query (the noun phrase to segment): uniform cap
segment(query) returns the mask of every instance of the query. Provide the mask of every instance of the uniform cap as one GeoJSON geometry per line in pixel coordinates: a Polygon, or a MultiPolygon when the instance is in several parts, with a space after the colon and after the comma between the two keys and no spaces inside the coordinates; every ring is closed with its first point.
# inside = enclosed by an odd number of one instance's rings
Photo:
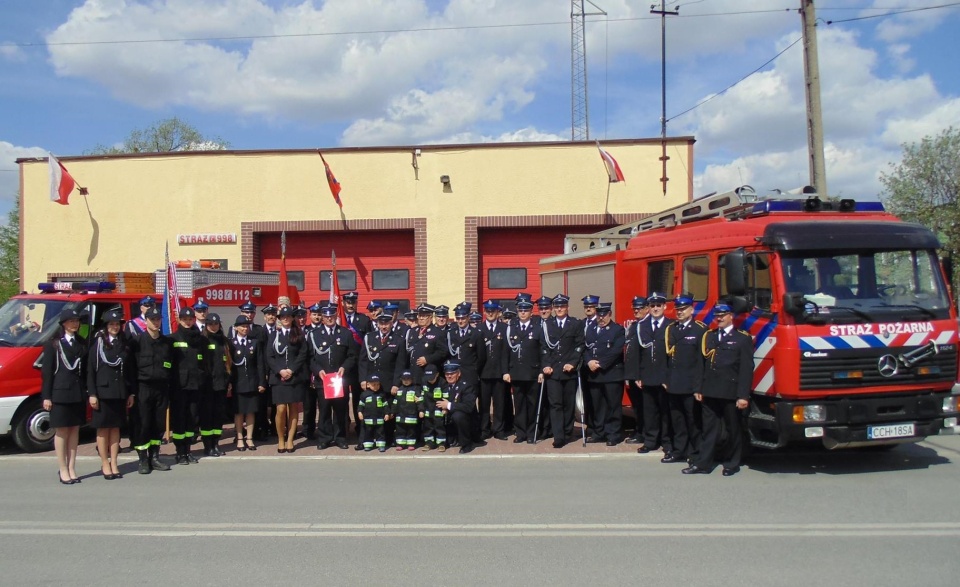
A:
{"type": "Polygon", "coordinates": [[[727,314],[732,313],[732,307],[725,303],[717,303],[713,309],[713,315],[723,314],[727,314]]]}
{"type": "Polygon", "coordinates": [[[122,309],[115,308],[105,312],[101,318],[102,322],[106,323],[115,321],[120,322],[124,321],[123,313],[122,309]]]}
{"type": "Polygon", "coordinates": [[[356,302],[358,300],[359,296],[358,292],[354,291],[351,291],[341,295],[344,300],[348,300],[356,302]]]}
{"type": "Polygon", "coordinates": [[[250,326],[251,322],[250,318],[244,315],[239,315],[235,320],[234,326],[238,326],[243,325],[250,326]]]}
{"type": "Polygon", "coordinates": [[[372,374],[367,377],[367,381],[368,383],[375,382],[380,382],[380,378],[378,374],[372,374]]]}
{"type": "Polygon", "coordinates": [[[444,373],[450,373],[457,372],[461,369],[459,363],[451,361],[443,364],[443,369],[444,373]]]}
{"type": "Polygon", "coordinates": [[[321,315],[327,317],[336,316],[338,309],[336,305],[326,304],[328,305],[323,306],[320,310],[321,315]]]}
{"type": "Polygon", "coordinates": [[[272,304],[269,304],[260,311],[264,314],[277,314],[278,312],[278,308],[272,304]]]}
{"type": "Polygon", "coordinates": [[[247,301],[239,306],[240,312],[255,312],[257,307],[256,305],[249,301],[247,301]]]}
{"type": "Polygon", "coordinates": [[[642,296],[635,296],[632,301],[632,308],[637,309],[643,308],[648,306],[648,302],[646,297],[642,296]]]}
{"type": "Polygon", "coordinates": [[[366,307],[368,311],[372,312],[376,310],[382,308],[382,304],[376,301],[372,300],[367,304],[367,306],[366,307]]]}
{"type": "Polygon", "coordinates": [[[391,312],[391,313],[399,311],[400,308],[398,304],[391,302],[386,303],[383,308],[385,312],[391,312]]]}
{"type": "Polygon", "coordinates": [[[449,316],[450,308],[445,305],[439,305],[435,307],[435,312],[437,316],[449,316]]]}
{"type": "Polygon", "coordinates": [[[387,323],[392,322],[393,318],[392,314],[385,312],[383,313],[382,313],[377,317],[377,321],[383,323],[387,323]]]}
{"type": "Polygon", "coordinates": [[[401,379],[412,379],[413,375],[411,371],[407,370],[406,370],[401,373],[401,379]]]}
{"type": "Polygon", "coordinates": [[[179,312],[178,317],[181,319],[186,318],[190,318],[195,317],[195,313],[194,309],[188,307],[186,308],[182,308],[179,312]]]}
{"type": "Polygon", "coordinates": [[[666,298],[663,293],[654,291],[650,293],[647,297],[648,304],[661,303],[666,303],[666,298]]]}
{"type": "Polygon", "coordinates": [[[425,303],[421,303],[416,309],[416,313],[421,314],[434,314],[436,310],[435,306],[425,303]]]}
{"type": "Polygon", "coordinates": [[[692,297],[686,294],[679,294],[674,300],[675,309],[681,309],[692,305],[694,300],[693,301],[692,297]]]}
{"type": "Polygon", "coordinates": [[[515,297],[514,301],[518,302],[523,301],[528,302],[532,302],[532,294],[524,292],[519,292],[515,297]]]}
{"type": "Polygon", "coordinates": [[[552,297],[545,296],[541,296],[537,301],[537,305],[541,308],[545,308],[552,307],[553,303],[552,297]]]}
{"type": "Polygon", "coordinates": [[[515,311],[507,309],[502,312],[502,317],[508,319],[512,319],[517,317],[517,313],[515,311]]]}
{"type": "Polygon", "coordinates": [[[476,312],[474,312],[470,314],[469,318],[471,322],[478,323],[483,319],[482,315],[476,312]]]}
{"type": "Polygon", "coordinates": [[[212,313],[207,317],[206,324],[221,324],[221,317],[216,313],[212,313]]]}
{"type": "Polygon", "coordinates": [[[599,303],[597,306],[597,311],[598,315],[609,315],[612,311],[612,303],[599,303]]]}
{"type": "Polygon", "coordinates": [[[199,298],[195,304],[194,302],[193,309],[196,311],[206,311],[209,307],[207,303],[202,299],[204,298],[199,298]]]}
{"type": "Polygon", "coordinates": [[[160,309],[155,306],[151,306],[145,313],[145,318],[149,319],[158,318],[162,318],[162,313],[160,309]]]}
{"type": "Polygon", "coordinates": [[[142,306],[152,306],[156,305],[156,300],[151,296],[145,296],[140,300],[139,304],[142,306]]]}
{"type": "Polygon", "coordinates": [[[491,299],[487,299],[483,304],[483,309],[486,311],[494,311],[502,309],[499,303],[491,299]]]}
{"type": "Polygon", "coordinates": [[[322,306],[320,302],[319,301],[309,306],[309,311],[312,313],[320,313],[322,306]]]}
{"type": "Polygon", "coordinates": [[[308,312],[306,308],[302,306],[298,306],[293,308],[295,317],[301,317],[305,318],[307,316],[308,312]]]}
{"type": "Polygon", "coordinates": [[[454,308],[454,313],[456,318],[468,317],[471,313],[471,308],[469,304],[465,304],[461,303],[454,308]]]}
{"type": "Polygon", "coordinates": [[[418,315],[416,311],[409,311],[405,313],[404,314],[404,318],[407,320],[416,320],[418,315]]]}
{"type": "Polygon", "coordinates": [[[528,300],[522,300],[517,302],[517,311],[527,311],[532,310],[533,306],[532,302],[528,300]]]}
{"type": "Polygon", "coordinates": [[[290,306],[285,306],[277,312],[278,317],[291,316],[295,316],[296,309],[290,306]]]}
{"type": "Polygon", "coordinates": [[[429,380],[436,376],[437,372],[436,368],[431,365],[425,368],[423,372],[424,377],[429,380]]]}
{"type": "Polygon", "coordinates": [[[561,293],[556,295],[552,300],[552,304],[556,306],[564,306],[568,305],[569,301],[569,297],[561,293]]]}
{"type": "Polygon", "coordinates": [[[581,300],[584,306],[596,306],[600,300],[599,296],[589,294],[585,296],[581,300]]]}

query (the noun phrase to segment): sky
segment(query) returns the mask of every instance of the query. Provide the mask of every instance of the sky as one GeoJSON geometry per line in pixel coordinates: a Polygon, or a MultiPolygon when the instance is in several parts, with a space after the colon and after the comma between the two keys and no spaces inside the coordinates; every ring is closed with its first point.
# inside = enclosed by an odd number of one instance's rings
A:
{"type": "MultiPolygon", "coordinates": [[[[19,184],[17,157],[82,155],[98,145],[118,145],[133,131],[175,116],[236,149],[281,149],[555,140],[571,139],[571,2],[566,0],[3,0],[0,4],[0,215],[11,209],[19,184]]],[[[695,137],[695,196],[750,183],[760,194],[803,186],[808,180],[802,45],[800,0],[673,0],[665,6],[680,13],[666,19],[667,135],[695,137]]],[[[879,177],[901,158],[902,146],[960,124],[960,78],[955,60],[960,48],[960,3],[947,0],[816,0],[827,179],[830,194],[872,201],[883,191],[879,177]]],[[[586,26],[590,139],[660,137],[661,97],[661,19],[650,14],[651,0],[594,0],[586,26]]]]}

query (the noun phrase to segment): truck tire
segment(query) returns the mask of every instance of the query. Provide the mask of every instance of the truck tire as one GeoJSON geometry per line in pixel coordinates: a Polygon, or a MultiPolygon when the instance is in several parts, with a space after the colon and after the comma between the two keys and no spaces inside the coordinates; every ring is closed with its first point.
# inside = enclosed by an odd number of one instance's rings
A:
{"type": "Polygon", "coordinates": [[[26,452],[41,452],[53,450],[53,439],[56,432],[50,426],[49,412],[43,410],[41,397],[37,396],[27,400],[17,412],[12,423],[12,434],[15,444],[22,450],[26,452]]]}

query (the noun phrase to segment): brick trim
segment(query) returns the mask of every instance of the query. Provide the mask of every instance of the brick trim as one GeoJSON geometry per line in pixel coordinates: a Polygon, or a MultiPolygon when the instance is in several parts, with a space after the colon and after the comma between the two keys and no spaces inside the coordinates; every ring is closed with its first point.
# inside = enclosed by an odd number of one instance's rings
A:
{"type": "Polygon", "coordinates": [[[417,300],[422,301],[427,298],[427,224],[425,218],[396,218],[394,219],[344,220],[310,220],[241,222],[241,268],[246,271],[254,271],[263,269],[259,265],[261,253],[260,248],[260,235],[265,233],[326,232],[401,230],[414,230],[415,274],[415,295],[417,300]]]}
{"type": "Polygon", "coordinates": [[[540,215],[536,216],[467,216],[464,221],[465,235],[465,299],[475,304],[479,304],[479,271],[478,230],[482,228],[522,228],[549,227],[561,225],[598,226],[623,224],[638,221],[653,214],[647,213],[607,214],[540,215]]]}

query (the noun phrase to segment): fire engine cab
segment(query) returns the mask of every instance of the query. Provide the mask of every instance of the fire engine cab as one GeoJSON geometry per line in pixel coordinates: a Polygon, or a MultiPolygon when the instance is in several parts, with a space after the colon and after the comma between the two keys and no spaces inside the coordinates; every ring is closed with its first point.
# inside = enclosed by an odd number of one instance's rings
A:
{"type": "Polygon", "coordinates": [[[710,325],[714,303],[722,298],[738,311],[736,325],[754,338],[754,374],[747,428],[752,445],[771,449],[802,442],[819,442],[828,448],[916,442],[927,436],[958,431],[958,316],[948,286],[951,267],[937,258],[938,238],[924,226],[903,222],[885,211],[881,202],[823,199],[809,192],[796,199],[759,198],[748,185],[727,193],[713,194],[636,222],[589,235],[568,235],[564,254],[540,261],[542,292],[566,292],[573,300],[590,293],[613,301],[615,315],[628,315],[632,297],[659,290],[670,299],[682,291],[694,295],[696,318],[710,325]]]}

